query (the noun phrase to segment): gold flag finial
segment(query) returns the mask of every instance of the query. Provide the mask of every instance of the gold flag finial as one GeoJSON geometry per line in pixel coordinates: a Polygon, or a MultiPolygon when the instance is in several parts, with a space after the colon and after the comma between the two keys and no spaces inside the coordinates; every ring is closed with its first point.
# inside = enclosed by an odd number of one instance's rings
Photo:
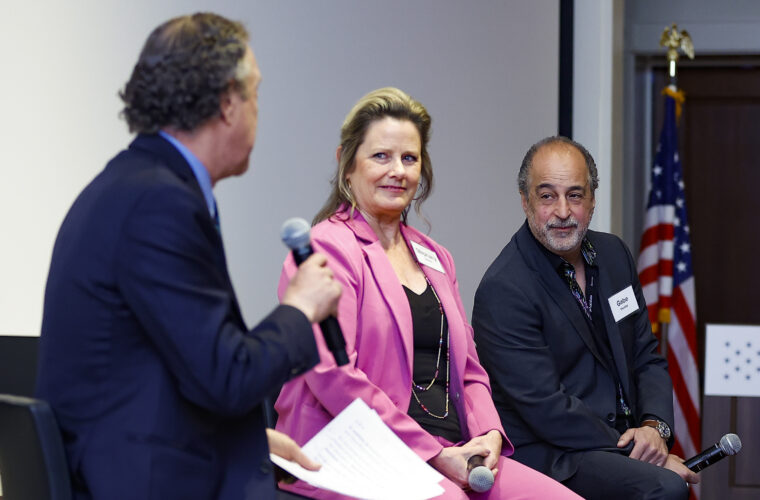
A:
{"type": "Polygon", "coordinates": [[[686,30],[678,31],[677,25],[674,22],[670,27],[666,27],[661,35],[660,46],[667,47],[667,56],[669,63],[669,74],[671,78],[675,78],[676,68],[676,63],[679,58],[678,49],[681,48],[690,59],[694,59],[694,47],[690,36],[686,30]]]}

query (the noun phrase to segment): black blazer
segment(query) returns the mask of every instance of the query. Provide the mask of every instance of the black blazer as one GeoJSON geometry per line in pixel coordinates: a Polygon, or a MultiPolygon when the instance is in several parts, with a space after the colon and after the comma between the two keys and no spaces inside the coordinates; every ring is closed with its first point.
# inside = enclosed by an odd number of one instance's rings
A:
{"type": "Polygon", "coordinates": [[[274,498],[275,490],[260,404],[272,389],[319,361],[310,321],[297,309],[280,305],[250,332],[245,325],[227,271],[223,245],[191,168],[172,145],[158,135],[140,135],[81,192],[62,224],[53,252],[45,296],[37,395],[51,403],[62,429],[77,498],[124,499],[215,499],[274,498]]]}
{"type": "MultiPolygon", "coordinates": [[[[620,435],[613,427],[616,413],[616,387],[610,366],[593,342],[592,332],[566,283],[558,274],[525,223],[488,269],[476,292],[473,316],[474,333],[479,356],[491,379],[494,400],[505,429],[516,448],[513,458],[560,481],[572,476],[577,468],[579,450],[615,449],[620,435]]],[[[635,265],[628,249],[620,239],[610,234],[589,231],[587,237],[596,249],[599,272],[598,290],[604,319],[615,364],[622,386],[637,422],[645,415],[654,415],[673,426],[672,388],[665,361],[657,352],[657,339],[653,336],[635,265]],[[615,323],[607,298],[633,285],[638,307],[637,311],[615,323]]]]}

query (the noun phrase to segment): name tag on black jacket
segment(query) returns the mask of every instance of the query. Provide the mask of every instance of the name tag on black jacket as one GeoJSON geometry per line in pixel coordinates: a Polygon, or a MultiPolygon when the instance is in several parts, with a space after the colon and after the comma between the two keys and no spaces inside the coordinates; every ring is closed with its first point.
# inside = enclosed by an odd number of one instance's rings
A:
{"type": "Polygon", "coordinates": [[[629,286],[608,298],[608,301],[614,317],[615,321],[618,322],[624,318],[637,311],[639,308],[632,285],[629,286]]]}

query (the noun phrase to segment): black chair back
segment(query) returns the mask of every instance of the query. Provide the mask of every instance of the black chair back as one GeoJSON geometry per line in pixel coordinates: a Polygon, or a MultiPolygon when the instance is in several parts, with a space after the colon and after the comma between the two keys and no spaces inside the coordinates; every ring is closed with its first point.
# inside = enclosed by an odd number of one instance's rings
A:
{"type": "Polygon", "coordinates": [[[12,500],[71,500],[72,496],[69,476],[62,439],[54,415],[46,402],[31,398],[4,394],[0,394],[0,477],[3,499],[12,500]]]}
{"type": "Polygon", "coordinates": [[[0,334],[0,394],[4,393],[30,397],[34,397],[38,359],[39,337],[15,336],[0,334]]]}

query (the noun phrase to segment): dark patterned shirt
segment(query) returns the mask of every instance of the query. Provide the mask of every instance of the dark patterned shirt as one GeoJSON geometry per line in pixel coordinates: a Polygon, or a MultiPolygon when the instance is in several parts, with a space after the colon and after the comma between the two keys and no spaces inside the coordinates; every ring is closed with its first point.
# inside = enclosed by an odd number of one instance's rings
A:
{"type": "Polygon", "coordinates": [[[606,360],[617,387],[617,397],[616,406],[619,420],[628,420],[631,415],[631,411],[623,392],[610,346],[607,330],[599,302],[598,290],[599,270],[597,263],[597,252],[589,240],[585,236],[581,243],[581,252],[585,265],[586,289],[582,291],[576,279],[575,267],[563,258],[551,252],[538,242],[552,265],[557,271],[559,275],[567,284],[579,307],[582,311],[592,332],[597,349],[606,360]]]}

